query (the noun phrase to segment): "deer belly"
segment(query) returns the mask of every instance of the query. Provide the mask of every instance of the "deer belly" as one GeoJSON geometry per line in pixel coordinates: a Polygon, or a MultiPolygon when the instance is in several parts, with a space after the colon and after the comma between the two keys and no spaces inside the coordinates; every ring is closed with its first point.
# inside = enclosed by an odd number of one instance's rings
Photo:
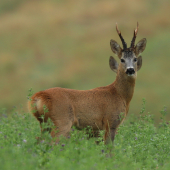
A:
{"type": "Polygon", "coordinates": [[[102,130],[103,128],[102,121],[102,117],[100,116],[96,116],[98,115],[94,114],[90,113],[92,114],[81,114],[76,116],[76,120],[77,118],[75,125],[75,126],[79,129],[87,128],[88,126],[92,128],[94,130],[102,130]]]}

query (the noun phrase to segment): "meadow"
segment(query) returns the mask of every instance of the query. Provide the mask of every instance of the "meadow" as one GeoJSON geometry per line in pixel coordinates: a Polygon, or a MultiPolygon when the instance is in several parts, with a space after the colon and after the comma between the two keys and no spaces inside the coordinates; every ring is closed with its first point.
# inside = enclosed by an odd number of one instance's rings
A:
{"type": "MultiPolygon", "coordinates": [[[[104,145],[102,138],[103,133],[101,130],[101,137],[95,138],[90,137],[85,131],[90,131],[90,127],[82,131],[77,131],[74,127],[68,138],[61,137],[60,142],[56,145],[50,141],[53,141],[48,133],[44,133],[38,144],[36,137],[40,137],[40,129],[38,121],[29,113],[20,113],[15,107],[10,116],[7,115],[5,109],[1,109],[0,128],[0,160],[1,170],[13,169],[14,170],[28,170],[32,169],[39,170],[47,169],[72,170],[85,170],[89,169],[94,170],[99,170],[124,169],[129,170],[133,169],[135,170],[144,169],[142,170],[155,169],[168,170],[170,167],[169,158],[170,160],[170,147],[169,143],[170,139],[170,122],[166,121],[167,112],[165,107],[161,110],[161,119],[158,127],[155,128],[153,116],[149,113],[145,113],[146,107],[144,98],[141,110],[138,114],[138,116],[131,115],[128,120],[119,127],[115,139],[114,144],[104,145]],[[96,141],[100,142],[96,145],[96,141]]],[[[44,128],[48,126],[52,127],[52,124],[47,125],[43,124],[44,128]]]]}
{"type": "Polygon", "coordinates": [[[72,1],[66,0],[17,0],[13,1],[9,0],[0,0],[0,73],[1,77],[0,92],[0,169],[4,170],[11,169],[17,170],[42,169],[65,169],[94,170],[125,169],[130,170],[134,169],[139,170],[155,169],[170,170],[170,147],[169,143],[170,139],[170,116],[169,112],[170,94],[169,86],[170,82],[169,52],[170,36],[169,32],[170,24],[169,18],[170,14],[169,8],[170,4],[170,0],[137,0],[139,1],[131,0],[127,1],[123,0],[93,0],[76,0],[72,1]],[[51,144],[52,139],[49,134],[43,133],[43,139],[38,144],[36,137],[40,137],[40,130],[39,123],[27,110],[28,91],[32,88],[34,92],[57,86],[62,87],[83,90],[89,89],[110,84],[114,81],[116,74],[111,71],[109,67],[109,58],[112,54],[110,47],[110,39],[114,39],[120,44],[120,40],[116,32],[115,23],[117,22],[120,29],[127,43],[130,44],[137,21],[139,22],[139,30],[136,43],[143,38],[147,38],[147,45],[143,57],[143,65],[141,69],[138,73],[134,95],[130,107],[129,113],[125,121],[119,128],[115,138],[114,144],[104,145],[101,132],[101,137],[97,138],[92,138],[87,135],[86,131],[91,129],[79,131],[73,128],[69,139],[61,138],[59,144],[55,145],[51,144]],[[97,140],[100,144],[95,144],[97,140]]]}

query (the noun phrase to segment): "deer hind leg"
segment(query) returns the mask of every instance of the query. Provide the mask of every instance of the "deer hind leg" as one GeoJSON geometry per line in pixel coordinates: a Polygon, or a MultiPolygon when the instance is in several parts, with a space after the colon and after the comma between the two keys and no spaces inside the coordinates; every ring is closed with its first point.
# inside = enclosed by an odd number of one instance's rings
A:
{"type": "Polygon", "coordinates": [[[46,132],[50,132],[51,130],[50,126],[46,126],[44,129],[43,125],[42,127],[43,123],[47,123],[49,118],[50,118],[51,101],[50,99],[51,99],[49,95],[43,92],[39,92],[34,95],[33,95],[31,99],[28,103],[28,108],[31,114],[32,113],[35,117],[38,121],[39,121],[41,130],[41,137],[36,137],[36,138],[38,141],[41,140],[42,136],[42,133],[46,132]]]}
{"type": "Polygon", "coordinates": [[[53,121],[53,122],[55,126],[55,127],[56,128],[52,129],[51,134],[52,137],[55,138],[56,145],[59,141],[60,136],[62,136],[68,138],[69,136],[72,125],[72,121],[71,121],[67,119],[65,120],[59,120],[53,121]]]}

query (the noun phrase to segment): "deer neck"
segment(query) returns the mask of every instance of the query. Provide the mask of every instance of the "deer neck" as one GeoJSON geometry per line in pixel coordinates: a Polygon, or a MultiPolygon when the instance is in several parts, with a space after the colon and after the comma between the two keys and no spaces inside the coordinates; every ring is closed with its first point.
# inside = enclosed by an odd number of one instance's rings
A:
{"type": "Polygon", "coordinates": [[[137,73],[136,72],[134,76],[128,76],[125,72],[120,69],[117,74],[116,79],[113,84],[120,96],[125,99],[127,105],[129,104],[133,96],[135,84],[137,73]]]}

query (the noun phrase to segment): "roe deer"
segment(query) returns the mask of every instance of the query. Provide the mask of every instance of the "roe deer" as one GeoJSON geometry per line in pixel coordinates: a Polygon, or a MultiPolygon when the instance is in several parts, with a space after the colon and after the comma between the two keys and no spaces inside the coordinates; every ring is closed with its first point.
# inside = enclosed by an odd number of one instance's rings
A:
{"type": "Polygon", "coordinates": [[[94,89],[88,90],[76,90],[57,87],[38,92],[33,95],[28,105],[30,110],[40,123],[40,127],[43,121],[46,122],[49,117],[54,124],[55,128],[50,131],[52,137],[57,137],[57,142],[59,136],[62,135],[66,137],[68,136],[72,126],[74,126],[79,129],[86,128],[84,127],[90,126],[95,133],[99,132],[99,130],[105,130],[104,139],[106,144],[110,141],[114,142],[115,133],[117,128],[126,116],[128,112],[130,103],[134,92],[135,83],[137,75],[137,71],[141,68],[142,64],[142,57],[138,55],[144,51],[146,44],[146,39],[144,38],[138,42],[135,47],[135,40],[137,35],[138,29],[138,22],[137,27],[134,31],[134,34],[129,48],[127,48],[127,45],[122,36],[116,24],[116,29],[119,36],[121,40],[123,45],[123,50],[120,46],[116,41],[112,40],[110,41],[110,45],[113,52],[117,55],[121,62],[118,64],[115,59],[111,56],[109,61],[110,67],[113,71],[117,73],[116,80],[112,84],[102,87],[98,87],[94,89]],[[44,114],[43,106],[47,106],[48,112],[44,114]],[[120,120],[121,113],[124,114],[124,118],[120,120]],[[42,119],[42,115],[44,115],[44,119],[42,119]]]}

